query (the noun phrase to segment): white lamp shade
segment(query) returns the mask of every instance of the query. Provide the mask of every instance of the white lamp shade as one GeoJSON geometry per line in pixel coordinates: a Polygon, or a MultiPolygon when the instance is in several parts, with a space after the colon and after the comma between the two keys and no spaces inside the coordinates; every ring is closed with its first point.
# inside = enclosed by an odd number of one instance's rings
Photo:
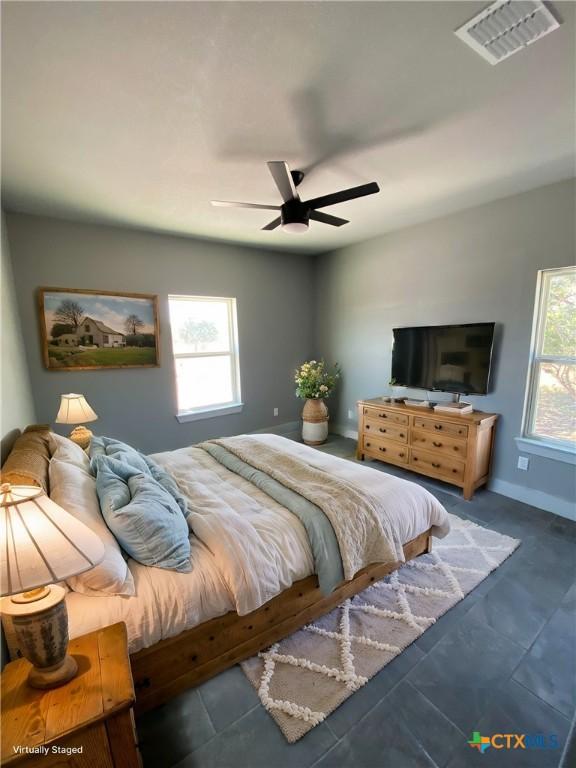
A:
{"type": "Polygon", "coordinates": [[[104,558],[104,547],[101,539],[85,525],[56,504],[38,487],[3,484],[0,488],[0,585],[1,595],[10,595],[31,590],[55,582],[61,581],[90,569],[99,563],[104,558]]]}
{"type": "Polygon", "coordinates": [[[59,410],[56,419],[56,423],[69,424],[81,424],[94,421],[98,418],[96,414],[90,406],[83,395],[79,394],[71,393],[61,395],[61,401],[59,410]]]}

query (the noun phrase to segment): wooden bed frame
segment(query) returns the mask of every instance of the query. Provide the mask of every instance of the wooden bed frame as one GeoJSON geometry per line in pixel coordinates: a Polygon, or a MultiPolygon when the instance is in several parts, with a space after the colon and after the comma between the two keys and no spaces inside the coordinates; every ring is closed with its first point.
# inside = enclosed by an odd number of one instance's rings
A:
{"type": "MultiPolygon", "coordinates": [[[[321,594],[315,574],[299,581],[256,610],[244,616],[231,612],[198,625],[175,636],[161,641],[130,656],[136,696],[135,711],[139,714],[158,706],[187,689],[199,684],[241,661],[255,654],[330,611],[345,599],[352,597],[374,582],[398,569],[402,562],[374,564],[363,569],[350,581],[344,582],[328,596],[321,594]]],[[[17,443],[11,461],[9,456],[5,465],[10,471],[4,480],[16,484],[41,485],[48,489],[48,463],[43,456],[43,465],[46,469],[46,477],[32,476],[21,470],[15,459],[17,452],[17,443]]],[[[405,559],[409,560],[431,551],[432,537],[429,529],[403,546],[405,559]]]]}
{"type": "MultiPolygon", "coordinates": [[[[231,612],[208,621],[131,655],[131,663],[137,699],[135,709],[139,714],[159,705],[186,689],[197,685],[239,662],[253,655],[328,612],[344,600],[360,592],[372,583],[398,569],[403,563],[394,562],[368,566],[357,573],[351,581],[345,582],[328,596],[321,594],[316,576],[311,576],[296,583],[256,610],[244,616],[231,612]]],[[[427,531],[403,546],[407,561],[431,550],[431,532],[427,531]]]]}

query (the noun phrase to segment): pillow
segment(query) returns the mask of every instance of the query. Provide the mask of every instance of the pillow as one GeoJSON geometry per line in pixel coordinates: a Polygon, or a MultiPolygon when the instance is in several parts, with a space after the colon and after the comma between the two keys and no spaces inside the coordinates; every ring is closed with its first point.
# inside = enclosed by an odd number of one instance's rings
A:
{"type": "Polygon", "coordinates": [[[189,531],[187,523],[180,508],[172,496],[152,476],[110,456],[99,455],[92,460],[96,473],[96,488],[100,501],[103,517],[123,549],[134,559],[142,564],[185,573],[191,571],[189,531]]]}
{"type": "Polygon", "coordinates": [[[113,438],[102,436],[91,439],[90,454],[93,459],[98,456],[105,455],[110,456],[144,473],[149,474],[167,490],[177,502],[183,514],[187,516],[187,503],[173,478],[154,461],[129,445],[113,438]]]}
{"type": "Polygon", "coordinates": [[[86,452],[77,444],[68,438],[53,432],[50,435],[52,454],[52,458],[74,465],[90,473],[90,459],[86,452]]]}
{"type": "Polygon", "coordinates": [[[97,596],[122,595],[134,595],[135,591],[133,577],[118,544],[106,524],[102,516],[96,491],[96,480],[82,468],[61,459],[53,458],[49,468],[51,492],[50,496],[52,500],[82,522],[101,538],[105,548],[104,559],[95,567],[67,580],[70,588],[76,592],[97,596]]]}
{"type": "Polygon", "coordinates": [[[49,479],[48,475],[50,456],[50,434],[48,425],[33,425],[26,428],[23,434],[17,436],[11,451],[2,468],[2,482],[9,482],[15,485],[39,485],[44,491],[48,492],[49,479]]]}

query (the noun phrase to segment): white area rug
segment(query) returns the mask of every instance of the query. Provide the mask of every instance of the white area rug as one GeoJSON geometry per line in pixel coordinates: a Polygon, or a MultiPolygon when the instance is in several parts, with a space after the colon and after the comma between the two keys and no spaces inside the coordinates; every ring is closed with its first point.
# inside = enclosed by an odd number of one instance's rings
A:
{"type": "Polygon", "coordinates": [[[442,615],[461,600],[512,553],[521,542],[450,514],[451,530],[446,538],[433,541],[433,551],[407,563],[400,569],[342,604],[329,613],[266,650],[242,663],[242,669],[257,691],[262,702],[289,741],[295,742],[314,727],[424,632],[442,615]]]}

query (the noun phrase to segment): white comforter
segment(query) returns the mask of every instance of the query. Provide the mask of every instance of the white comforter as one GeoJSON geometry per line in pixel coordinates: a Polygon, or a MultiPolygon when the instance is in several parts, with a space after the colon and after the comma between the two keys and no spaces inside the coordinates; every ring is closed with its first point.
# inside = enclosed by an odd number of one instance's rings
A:
{"type": "MultiPolygon", "coordinates": [[[[192,538],[192,573],[184,574],[143,566],[129,559],[129,566],[135,578],[136,593],[134,597],[92,597],[72,592],[66,596],[71,638],[117,621],[126,622],[131,653],[232,610],[244,614],[254,610],[296,581],[314,573],[313,558],[305,531],[298,518],[250,483],[227,470],[201,449],[190,447],[151,456],[176,478],[190,505],[192,524],[195,534],[192,538]]],[[[257,435],[258,439],[303,458],[321,469],[354,483],[383,499],[396,543],[402,545],[431,527],[436,535],[443,537],[449,530],[448,516],[441,504],[422,487],[360,464],[337,458],[274,435],[257,435]]]]}

